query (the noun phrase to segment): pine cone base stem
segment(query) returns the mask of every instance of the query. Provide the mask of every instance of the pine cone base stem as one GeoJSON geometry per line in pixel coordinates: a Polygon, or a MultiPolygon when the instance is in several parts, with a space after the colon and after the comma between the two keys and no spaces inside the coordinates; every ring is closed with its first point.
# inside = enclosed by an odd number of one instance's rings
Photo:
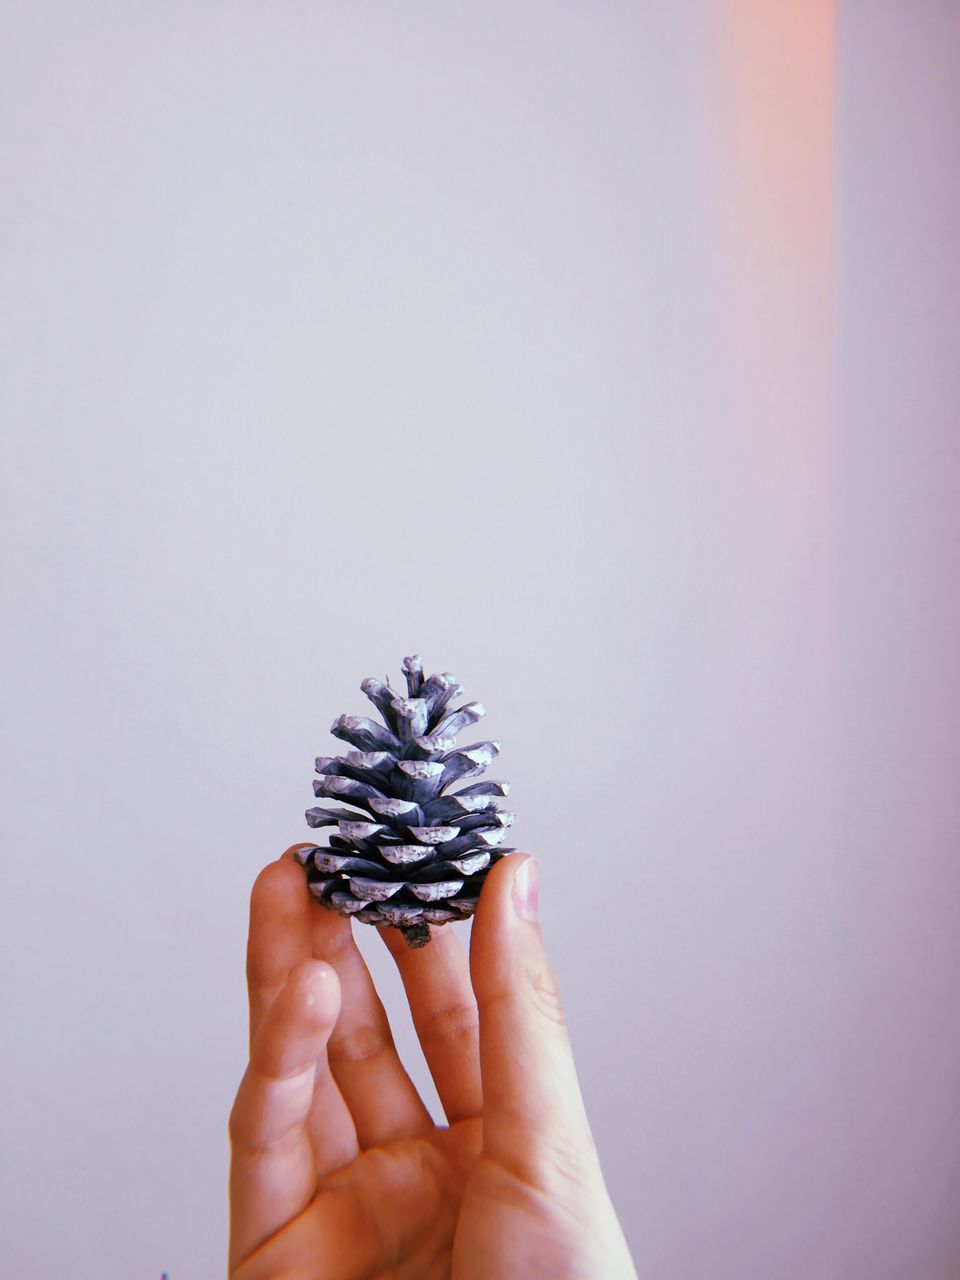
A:
{"type": "Polygon", "coordinates": [[[418,924],[406,928],[402,928],[401,931],[403,937],[408,946],[418,949],[427,945],[431,937],[431,933],[430,926],[426,924],[418,924]]]}

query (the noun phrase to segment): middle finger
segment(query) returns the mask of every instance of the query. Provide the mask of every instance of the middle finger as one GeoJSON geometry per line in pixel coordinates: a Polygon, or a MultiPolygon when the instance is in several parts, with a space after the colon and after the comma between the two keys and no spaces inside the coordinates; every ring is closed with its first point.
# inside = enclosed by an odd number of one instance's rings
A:
{"type": "Polygon", "coordinates": [[[399,929],[384,925],[379,930],[396,963],[407,995],[413,1021],[429,1069],[449,1123],[480,1116],[482,1109],[482,1096],[479,1051],[479,1022],[477,1006],[470,980],[468,958],[456,935],[447,925],[432,928],[430,942],[422,948],[412,948],[405,942],[399,929]]]}

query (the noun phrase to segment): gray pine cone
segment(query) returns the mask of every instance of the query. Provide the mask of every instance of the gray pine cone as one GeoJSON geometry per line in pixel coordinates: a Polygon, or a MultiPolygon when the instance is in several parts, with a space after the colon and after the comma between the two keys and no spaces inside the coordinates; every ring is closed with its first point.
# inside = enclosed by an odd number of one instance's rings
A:
{"type": "Polygon", "coordinates": [[[327,908],[370,924],[387,924],[401,929],[410,946],[425,946],[430,936],[429,926],[465,919],[474,913],[483,879],[493,863],[514,850],[499,847],[515,814],[497,809],[496,797],[509,795],[509,782],[486,780],[450,791],[461,780],[482,775],[501,747],[490,740],[458,748],[456,735],[486,714],[480,702],[468,702],[453,710],[446,709],[464,690],[454,676],[446,672],[424,677],[421,657],[404,658],[407,697],[373,677],[362,681],[361,689],[379,711],[384,724],[365,717],[342,715],[331,725],[331,734],[357,748],[339,757],[317,757],[314,794],[352,807],[311,807],[305,815],[310,827],[336,827],[326,847],[310,846],[297,851],[297,857],[307,869],[309,889],[327,908]]]}

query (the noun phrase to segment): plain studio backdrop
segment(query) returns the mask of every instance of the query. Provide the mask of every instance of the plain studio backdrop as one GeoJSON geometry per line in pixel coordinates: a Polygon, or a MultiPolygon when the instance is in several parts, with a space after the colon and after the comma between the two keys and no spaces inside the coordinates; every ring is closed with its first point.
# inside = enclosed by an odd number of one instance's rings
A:
{"type": "MultiPolygon", "coordinates": [[[[543,929],[561,981],[583,1086],[610,1188],[642,1274],[678,1280],[952,1280],[960,1271],[960,870],[958,866],[958,298],[960,6],[948,3],[304,3],[7,3],[0,6],[4,623],[2,1226],[4,1276],[207,1280],[225,1268],[227,1116],[245,1062],[245,912],[256,871],[307,832],[314,755],[332,753],[331,719],[368,709],[358,684],[417,652],[484,702],[518,817],[512,843],[541,859],[543,929]]],[[[385,948],[358,925],[412,1071],[436,1107],[385,948]]]]}

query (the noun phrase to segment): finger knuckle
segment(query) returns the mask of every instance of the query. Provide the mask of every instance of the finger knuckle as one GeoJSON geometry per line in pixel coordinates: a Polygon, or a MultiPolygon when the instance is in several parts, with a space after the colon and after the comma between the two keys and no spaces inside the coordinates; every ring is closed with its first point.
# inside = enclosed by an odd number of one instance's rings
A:
{"type": "Polygon", "coordinates": [[[460,1002],[432,1011],[421,1019],[418,1034],[422,1046],[435,1048],[460,1043],[478,1034],[479,1019],[476,1005],[465,1002],[460,1002]]]}
{"type": "Polygon", "coordinates": [[[554,1131],[541,1142],[533,1160],[536,1170],[536,1184],[558,1199],[579,1203],[584,1194],[594,1190],[598,1174],[598,1162],[595,1147],[588,1133],[554,1131]]]}
{"type": "Polygon", "coordinates": [[[349,1035],[339,1034],[332,1037],[328,1046],[328,1060],[332,1068],[344,1065],[355,1065],[367,1062],[394,1050],[394,1042],[392,1036],[387,1028],[375,1023],[368,1022],[359,1024],[350,1029],[349,1035]]]}
{"type": "Polygon", "coordinates": [[[526,974],[528,991],[531,1002],[538,1013],[547,1020],[561,1027],[565,1024],[564,1004],[555,975],[548,965],[538,964],[528,969],[526,974]]]}

